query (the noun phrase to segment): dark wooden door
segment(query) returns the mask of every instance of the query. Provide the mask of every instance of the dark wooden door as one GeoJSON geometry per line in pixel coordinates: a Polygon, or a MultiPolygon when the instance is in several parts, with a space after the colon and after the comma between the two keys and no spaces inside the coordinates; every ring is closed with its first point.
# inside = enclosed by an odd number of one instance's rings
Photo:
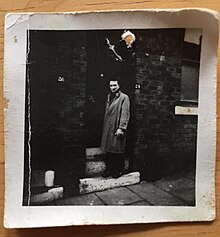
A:
{"type": "Polygon", "coordinates": [[[116,78],[120,79],[121,90],[125,93],[129,95],[131,103],[131,119],[129,124],[127,148],[128,154],[133,154],[134,142],[134,102],[135,74],[135,65],[133,57],[134,49],[128,49],[123,41],[121,41],[121,35],[123,30],[101,30],[97,31],[87,31],[87,58],[88,62],[87,75],[87,88],[86,111],[86,123],[88,131],[88,142],[87,147],[99,147],[101,140],[103,122],[106,99],[109,92],[108,84],[110,79],[116,78]],[[106,37],[110,40],[111,44],[115,45],[118,53],[123,57],[123,63],[116,59],[106,43],[106,37]]]}

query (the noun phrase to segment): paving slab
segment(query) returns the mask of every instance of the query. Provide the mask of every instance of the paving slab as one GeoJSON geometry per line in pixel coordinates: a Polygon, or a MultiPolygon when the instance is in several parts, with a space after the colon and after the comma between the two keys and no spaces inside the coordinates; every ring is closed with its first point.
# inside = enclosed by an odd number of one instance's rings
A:
{"type": "Polygon", "coordinates": [[[185,189],[183,188],[182,190],[177,193],[179,194],[175,194],[175,196],[184,201],[190,206],[195,206],[195,191],[194,187],[193,189],[185,189]]]}
{"type": "Polygon", "coordinates": [[[122,176],[119,178],[115,179],[110,177],[111,178],[104,178],[100,177],[96,178],[88,178],[80,179],[79,190],[81,195],[82,194],[89,193],[99,191],[125,186],[135,184],[140,182],[140,173],[138,172],[133,172],[122,176]]]}
{"type": "Polygon", "coordinates": [[[98,198],[96,194],[92,193],[93,194],[88,194],[80,196],[73,197],[60,200],[56,201],[56,205],[85,205],[92,206],[101,205],[105,205],[104,202],[103,202],[98,198]]]}
{"type": "Polygon", "coordinates": [[[165,180],[161,180],[153,183],[154,185],[167,192],[182,200],[188,204],[189,205],[195,205],[195,180],[189,178],[183,177],[177,177],[179,178],[174,178],[165,180]]]}
{"type": "Polygon", "coordinates": [[[132,206],[151,206],[151,204],[146,201],[140,201],[130,204],[132,206]]]}
{"type": "Polygon", "coordinates": [[[121,188],[117,188],[100,192],[97,192],[96,195],[107,205],[126,205],[138,202],[139,201],[143,201],[143,199],[139,196],[134,193],[125,187],[119,187],[121,188]]]}
{"type": "Polygon", "coordinates": [[[187,177],[195,180],[195,172],[194,173],[193,171],[189,173],[185,176],[187,177]]]}
{"type": "Polygon", "coordinates": [[[144,182],[142,183],[137,185],[133,185],[128,187],[127,188],[131,190],[135,193],[141,197],[146,201],[156,206],[186,206],[186,203],[182,201],[170,194],[164,191],[150,183],[144,182]]]}
{"type": "Polygon", "coordinates": [[[153,184],[162,189],[168,192],[177,192],[183,188],[187,188],[190,189],[195,188],[195,181],[189,178],[183,177],[177,177],[175,178],[164,179],[154,182],[153,183],[153,184]]]}

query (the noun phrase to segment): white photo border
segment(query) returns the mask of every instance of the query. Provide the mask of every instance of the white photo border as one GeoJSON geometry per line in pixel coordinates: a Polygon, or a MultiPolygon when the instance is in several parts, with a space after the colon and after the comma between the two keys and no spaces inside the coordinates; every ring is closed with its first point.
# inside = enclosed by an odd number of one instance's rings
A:
{"type": "Polygon", "coordinates": [[[142,223],[184,221],[209,221],[215,219],[215,169],[216,147],[216,92],[217,70],[218,22],[218,16],[216,12],[205,9],[154,9],[150,10],[135,10],[103,12],[65,13],[17,13],[7,14],[5,21],[5,53],[4,76],[4,95],[9,104],[5,111],[5,146],[6,168],[5,210],[4,225],[9,228],[26,227],[64,226],[73,225],[142,223]],[[203,32],[200,69],[198,120],[196,178],[196,207],[146,206],[50,206],[22,206],[23,196],[24,162],[24,136],[25,114],[25,95],[27,48],[28,30],[87,30],[110,29],[134,29],[191,28],[202,28],[203,32]]]}

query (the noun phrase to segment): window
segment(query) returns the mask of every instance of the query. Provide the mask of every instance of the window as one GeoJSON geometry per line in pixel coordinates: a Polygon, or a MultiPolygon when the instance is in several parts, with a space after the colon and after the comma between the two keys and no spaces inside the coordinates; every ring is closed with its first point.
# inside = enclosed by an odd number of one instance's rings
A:
{"type": "Polygon", "coordinates": [[[181,92],[180,99],[181,101],[194,102],[198,102],[198,95],[199,77],[199,63],[197,62],[192,62],[184,60],[182,65],[182,69],[181,88],[181,92]]]}
{"type": "Polygon", "coordinates": [[[186,42],[184,42],[183,47],[183,53],[182,68],[181,89],[181,93],[180,100],[184,102],[191,102],[198,103],[198,98],[199,78],[200,59],[201,41],[201,36],[199,45],[194,43],[186,42]]]}

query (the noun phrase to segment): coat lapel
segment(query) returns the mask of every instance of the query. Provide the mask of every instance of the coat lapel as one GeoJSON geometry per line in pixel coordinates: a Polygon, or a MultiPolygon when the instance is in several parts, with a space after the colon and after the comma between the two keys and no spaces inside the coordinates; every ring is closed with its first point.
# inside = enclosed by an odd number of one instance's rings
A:
{"type": "Polygon", "coordinates": [[[120,90],[118,93],[119,94],[115,96],[112,102],[110,100],[110,93],[108,96],[108,101],[107,104],[108,102],[107,106],[107,110],[110,110],[117,101],[119,98],[121,94],[120,90]]]}

